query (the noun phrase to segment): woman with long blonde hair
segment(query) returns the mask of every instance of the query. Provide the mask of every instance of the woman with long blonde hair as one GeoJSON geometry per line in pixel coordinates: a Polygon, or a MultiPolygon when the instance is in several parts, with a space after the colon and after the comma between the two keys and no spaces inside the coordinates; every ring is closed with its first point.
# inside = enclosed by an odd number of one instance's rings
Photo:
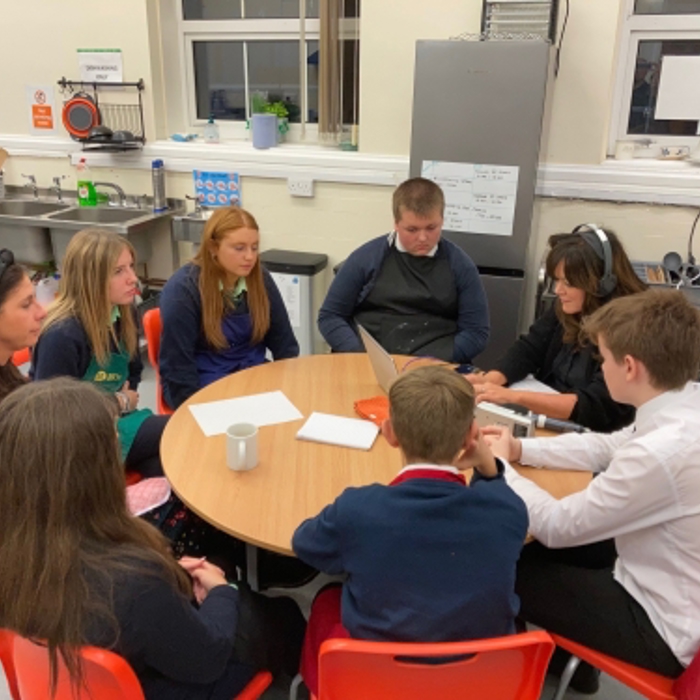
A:
{"type": "Polygon", "coordinates": [[[236,207],[227,207],[215,211],[204,228],[200,249],[194,259],[179,270],[168,280],[161,297],[162,333],[159,364],[165,402],[175,409],[202,387],[226,375],[264,362],[266,351],[270,350],[275,360],[297,357],[299,350],[282,298],[271,275],[262,268],[259,257],[260,238],[258,225],[251,213],[236,207]]]}
{"type": "Polygon", "coordinates": [[[32,358],[31,377],[39,380],[59,376],[68,376],[90,382],[111,396],[119,408],[118,430],[126,467],[147,477],[163,475],[159,454],[160,438],[168,416],[154,416],[149,409],[138,409],[139,396],[137,390],[143,367],[139,352],[137,323],[134,300],[138,292],[138,279],[135,272],[135,251],[125,236],[99,229],[86,229],[76,234],[69,243],[63,264],[58,297],[50,308],[32,358]]]}
{"type": "Polygon", "coordinates": [[[29,384],[15,391],[0,404],[0,526],[2,533],[0,541],[0,627],[46,642],[54,675],[60,653],[76,685],[82,679],[78,647],[89,645],[110,649],[125,657],[137,674],[147,700],[208,700],[234,697],[249,679],[253,669],[234,661],[234,641],[243,633],[239,613],[240,591],[229,585],[221,569],[204,560],[184,558],[178,564],[169,553],[167,542],[153,527],[129,514],[126,503],[123,472],[114,426],[115,404],[87,382],[61,378],[29,384]],[[194,593],[199,609],[192,605],[194,593]]]}

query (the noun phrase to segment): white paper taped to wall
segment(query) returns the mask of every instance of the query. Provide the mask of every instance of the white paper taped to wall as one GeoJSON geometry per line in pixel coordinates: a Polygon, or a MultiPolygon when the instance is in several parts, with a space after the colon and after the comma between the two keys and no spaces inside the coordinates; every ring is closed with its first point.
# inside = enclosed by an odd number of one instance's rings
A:
{"type": "Polygon", "coordinates": [[[515,166],[447,162],[443,161],[422,161],[422,177],[435,181],[444,191],[446,203],[444,225],[445,230],[467,233],[508,236],[513,235],[513,224],[517,191],[519,168],[515,166]]]}

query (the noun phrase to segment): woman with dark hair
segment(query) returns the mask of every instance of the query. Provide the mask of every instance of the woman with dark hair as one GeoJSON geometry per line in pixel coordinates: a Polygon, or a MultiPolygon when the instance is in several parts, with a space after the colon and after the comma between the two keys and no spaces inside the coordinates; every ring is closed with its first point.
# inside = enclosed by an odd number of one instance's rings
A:
{"type": "Polygon", "coordinates": [[[138,333],[134,301],[138,291],[134,249],[125,237],[113,232],[97,229],[85,229],[74,236],[67,247],[57,299],[51,306],[33,355],[30,377],[41,380],[59,376],[68,376],[90,382],[111,396],[119,408],[120,416],[117,424],[125,467],[146,477],[161,476],[163,472],[159,454],[160,439],[168,416],[154,416],[149,409],[138,408],[138,388],[143,367],[138,346],[138,333]]]}
{"type": "MultiPolygon", "coordinates": [[[[219,568],[202,559],[182,558],[179,564],[169,555],[167,541],[151,526],[129,514],[126,505],[123,468],[115,428],[115,404],[91,384],[65,378],[28,384],[14,392],[0,406],[0,550],[0,627],[47,642],[54,680],[60,653],[74,682],[82,678],[78,647],[88,645],[111,649],[125,658],[137,674],[147,700],[229,700],[248,682],[255,668],[236,660],[246,655],[252,630],[241,629],[250,624],[249,602],[254,595],[229,584],[219,568]]],[[[299,639],[284,639],[290,646],[299,649],[299,639]]]]}
{"type": "Polygon", "coordinates": [[[587,343],[581,336],[581,324],[583,319],[611,299],[644,291],[647,287],[636,275],[622,245],[614,233],[589,224],[577,227],[572,233],[553,235],[549,241],[551,248],[546,261],[547,275],[555,281],[554,290],[557,298],[553,307],[536,320],[526,335],[521,336],[502,358],[486,373],[466,375],[474,386],[478,400],[501,404],[517,404],[535,412],[554,418],[569,420],[599,432],[611,432],[631,423],[634,417],[634,408],[613,402],[605,385],[596,348],[587,343]],[[508,386],[530,375],[559,393],[514,390],[508,386]]]}
{"type": "Polygon", "coordinates": [[[0,254],[0,401],[26,381],[12,362],[12,357],[15,352],[32,346],[36,343],[46,312],[36,299],[34,287],[24,269],[14,261],[14,254],[9,249],[1,249],[0,254]]]}
{"type": "Polygon", "coordinates": [[[204,228],[200,249],[194,259],[176,272],[165,285],[160,302],[163,327],[159,363],[165,403],[175,409],[202,387],[236,371],[264,363],[267,349],[275,360],[295,357],[300,353],[282,298],[272,277],[261,265],[259,257],[260,234],[257,222],[249,212],[236,207],[227,207],[215,211],[204,228]]]}

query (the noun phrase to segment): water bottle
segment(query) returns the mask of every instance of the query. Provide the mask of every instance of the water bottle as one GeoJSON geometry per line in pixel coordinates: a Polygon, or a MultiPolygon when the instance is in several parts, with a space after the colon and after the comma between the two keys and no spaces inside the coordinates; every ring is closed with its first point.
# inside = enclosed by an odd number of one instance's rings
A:
{"type": "Polygon", "coordinates": [[[165,192],[165,181],[163,160],[157,159],[152,161],[153,202],[153,212],[160,212],[166,211],[168,207],[165,192]]]}

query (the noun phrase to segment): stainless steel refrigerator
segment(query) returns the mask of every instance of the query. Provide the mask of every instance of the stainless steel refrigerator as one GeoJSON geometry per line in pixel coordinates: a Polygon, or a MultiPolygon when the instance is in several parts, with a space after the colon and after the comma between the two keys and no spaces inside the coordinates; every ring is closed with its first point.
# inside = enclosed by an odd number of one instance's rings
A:
{"type": "Polygon", "coordinates": [[[460,204],[448,208],[443,235],[466,251],[478,267],[489,301],[491,336],[487,348],[474,362],[486,364],[501,355],[517,336],[520,324],[525,286],[527,248],[529,242],[541,135],[550,44],[542,41],[417,41],[410,163],[410,176],[438,174],[434,179],[442,185],[450,202],[450,173],[459,174],[460,204]],[[492,196],[479,194],[469,173],[497,179],[500,171],[510,182],[511,191],[504,183],[492,196]]]}

